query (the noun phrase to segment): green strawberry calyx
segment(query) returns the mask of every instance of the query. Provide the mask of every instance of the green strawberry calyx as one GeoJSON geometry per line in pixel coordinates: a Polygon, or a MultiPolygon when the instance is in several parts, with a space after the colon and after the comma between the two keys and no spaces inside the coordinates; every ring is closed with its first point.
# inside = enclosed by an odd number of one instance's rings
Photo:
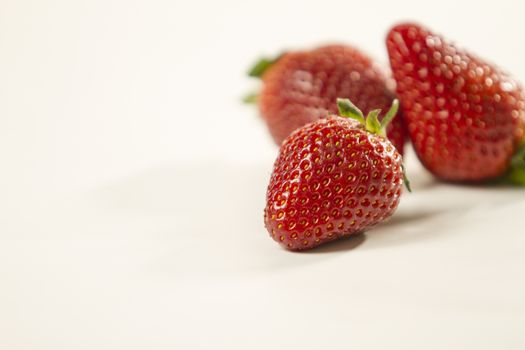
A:
{"type": "Polygon", "coordinates": [[[247,74],[251,77],[257,78],[261,78],[266,71],[272,66],[281,58],[282,54],[281,54],[276,57],[272,58],[270,58],[264,57],[258,60],[252,67],[247,74]]]}
{"type": "MultiPolygon", "coordinates": [[[[275,64],[283,55],[283,53],[273,58],[269,58],[265,57],[259,59],[252,67],[248,72],[248,76],[261,79],[265,72],[275,64]]],[[[243,102],[247,104],[253,104],[257,102],[258,94],[257,92],[252,92],[243,97],[243,102]]]]}
{"type": "Polygon", "coordinates": [[[252,104],[256,103],[258,98],[258,94],[256,93],[249,93],[243,97],[242,102],[248,104],[252,104]]]}
{"type": "MultiPolygon", "coordinates": [[[[386,130],[391,121],[393,120],[397,113],[399,108],[399,100],[394,99],[390,108],[380,122],[378,118],[381,111],[380,109],[376,109],[369,112],[366,117],[364,115],[362,111],[348,99],[338,98],[337,100],[337,104],[340,116],[353,119],[357,121],[362,125],[363,125],[368,132],[381,136],[387,139],[386,130]]],[[[405,186],[410,193],[411,191],[410,182],[406,174],[405,167],[402,165],[403,178],[405,186]]]]}
{"type": "Polygon", "coordinates": [[[381,111],[380,109],[371,110],[365,118],[363,112],[348,99],[338,98],[337,103],[340,116],[350,118],[356,120],[362,124],[368,132],[379,135],[386,138],[386,129],[395,116],[399,108],[399,102],[396,98],[392,102],[392,104],[380,123],[378,117],[381,111]]]}
{"type": "Polygon", "coordinates": [[[508,182],[508,183],[516,185],[525,186],[525,142],[519,146],[511,159],[510,166],[508,171],[506,175],[504,175],[504,182],[508,182]]]}

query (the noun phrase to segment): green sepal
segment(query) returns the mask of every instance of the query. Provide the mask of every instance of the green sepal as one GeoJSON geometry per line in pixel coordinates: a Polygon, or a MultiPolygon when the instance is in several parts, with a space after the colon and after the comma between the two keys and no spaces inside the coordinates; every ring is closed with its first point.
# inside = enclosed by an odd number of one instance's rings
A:
{"type": "Polygon", "coordinates": [[[381,136],[386,137],[386,129],[395,116],[399,108],[399,100],[394,99],[391,106],[383,118],[381,122],[379,122],[379,115],[381,111],[378,109],[370,111],[366,117],[363,114],[361,110],[348,99],[341,98],[337,98],[337,104],[340,116],[350,118],[356,120],[364,126],[367,131],[381,136]]]}
{"type": "Polygon", "coordinates": [[[405,186],[409,192],[412,192],[409,179],[408,178],[406,174],[406,169],[404,165],[404,164],[401,165],[403,176],[403,181],[405,186]]]}
{"type": "Polygon", "coordinates": [[[258,93],[250,93],[243,97],[242,102],[246,104],[253,104],[257,103],[258,95],[258,93]]]}
{"type": "MultiPolygon", "coordinates": [[[[369,112],[366,118],[366,130],[372,133],[377,134],[381,134],[381,125],[378,119],[378,117],[381,111],[380,109],[376,109],[369,112]]],[[[385,135],[380,135],[383,136],[387,136],[385,135]]]]}
{"type": "Polygon", "coordinates": [[[282,54],[281,54],[274,58],[262,58],[258,61],[256,63],[249,71],[248,74],[250,77],[261,78],[266,71],[275,63],[281,58],[282,54]]]}
{"type": "MultiPolygon", "coordinates": [[[[261,78],[268,69],[276,62],[280,59],[283,54],[281,54],[276,57],[272,59],[266,58],[262,58],[249,70],[248,74],[250,77],[261,78]]],[[[243,97],[242,102],[246,104],[253,104],[257,103],[258,93],[250,93],[243,97]]]]}
{"type": "Polygon", "coordinates": [[[511,160],[511,165],[514,169],[515,168],[525,169],[525,143],[522,143],[517,149],[511,160]]]}
{"type": "Polygon", "coordinates": [[[387,112],[383,118],[381,122],[381,128],[385,133],[386,135],[386,129],[390,122],[393,120],[397,113],[399,108],[399,103],[398,99],[394,99],[390,108],[387,112]]]}
{"type": "Polygon", "coordinates": [[[525,186],[525,169],[513,169],[509,172],[508,172],[504,179],[506,183],[513,184],[511,185],[525,186]]]}
{"type": "Polygon", "coordinates": [[[522,143],[517,149],[513,156],[511,160],[509,169],[507,173],[503,177],[501,180],[505,183],[509,183],[515,185],[521,186],[525,186],[525,143],[522,143]]]}
{"type": "Polygon", "coordinates": [[[350,101],[349,99],[337,98],[337,104],[339,111],[340,116],[350,118],[356,120],[362,124],[363,125],[365,125],[365,119],[363,114],[361,110],[350,101]]]}

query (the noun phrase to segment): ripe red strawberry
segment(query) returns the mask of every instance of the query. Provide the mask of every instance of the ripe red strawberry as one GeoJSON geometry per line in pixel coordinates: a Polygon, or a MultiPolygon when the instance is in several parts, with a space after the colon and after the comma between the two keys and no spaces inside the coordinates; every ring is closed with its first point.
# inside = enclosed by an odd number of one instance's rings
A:
{"type": "Polygon", "coordinates": [[[443,38],[416,24],[401,24],[390,30],[386,42],[394,76],[397,82],[397,91],[403,107],[411,141],[420,160],[436,177],[453,181],[481,181],[500,177],[506,173],[516,181],[525,181],[524,150],[517,151],[524,139],[525,123],[525,95],[520,85],[508,75],[496,67],[455,46],[443,38]]]}
{"type": "Polygon", "coordinates": [[[365,121],[362,113],[349,100],[337,99],[341,115],[355,120],[332,115],[324,119],[320,119],[300,128],[287,137],[281,146],[279,155],[275,163],[267,192],[267,203],[264,213],[265,226],[274,240],[291,250],[308,249],[332,240],[360,232],[390,217],[397,207],[402,190],[403,178],[402,157],[389,140],[384,137],[387,124],[391,121],[397,110],[397,99],[380,124],[377,118],[379,110],[371,111],[365,121]]]}
{"type": "MultiPolygon", "coordinates": [[[[337,113],[336,98],[348,98],[366,113],[375,108],[388,108],[394,98],[394,94],[388,86],[386,77],[370,58],[355,48],[344,46],[335,45],[322,47],[309,51],[287,52],[274,61],[262,60],[250,71],[250,76],[261,77],[263,81],[263,88],[257,98],[260,111],[276,143],[280,145],[286,136],[296,129],[308,123],[337,113]]],[[[398,116],[387,129],[388,137],[402,154],[406,136],[402,118],[398,116]]]]}

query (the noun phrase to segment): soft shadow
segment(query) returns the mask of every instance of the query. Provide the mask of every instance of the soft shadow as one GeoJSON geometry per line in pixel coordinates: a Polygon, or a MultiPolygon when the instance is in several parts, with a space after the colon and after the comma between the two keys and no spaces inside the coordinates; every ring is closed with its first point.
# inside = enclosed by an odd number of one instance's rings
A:
{"type": "Polygon", "coordinates": [[[402,225],[411,224],[417,223],[423,221],[427,221],[437,217],[437,216],[447,213],[443,210],[439,209],[427,209],[414,212],[401,212],[397,213],[389,220],[379,225],[378,227],[386,226],[390,227],[402,225]]]}
{"type": "Polygon", "coordinates": [[[419,242],[419,241],[430,240],[447,233],[447,229],[448,223],[454,221],[454,215],[441,210],[429,211],[401,212],[395,215],[389,220],[366,232],[368,236],[368,241],[366,248],[388,247],[419,242]],[[440,229],[432,229],[433,226],[440,229]]]}
{"type": "MultiPolygon", "coordinates": [[[[207,254],[215,256],[217,260],[230,261],[229,267],[241,262],[253,261],[253,265],[263,266],[268,263],[270,252],[276,249],[264,228],[263,215],[266,187],[271,173],[271,163],[251,164],[224,164],[219,161],[169,165],[137,173],[95,189],[81,199],[91,201],[94,213],[99,221],[103,219],[119,227],[126,227],[134,223],[145,226],[138,232],[146,236],[154,233],[174,247],[173,251],[179,254],[183,247],[171,242],[183,237],[207,254]],[[251,253],[250,258],[243,256],[242,251],[251,253]]],[[[523,200],[523,192],[520,188],[504,186],[490,187],[452,185],[437,181],[425,172],[416,170],[411,172],[413,187],[413,193],[404,193],[398,210],[390,220],[362,234],[324,244],[314,249],[300,253],[306,256],[345,252],[353,249],[395,245],[432,239],[440,235],[453,234],[455,225],[466,224],[479,219],[479,214],[489,213],[503,205],[523,200]]],[[[290,263],[278,253],[273,259],[274,263],[283,264],[290,263]]]]}

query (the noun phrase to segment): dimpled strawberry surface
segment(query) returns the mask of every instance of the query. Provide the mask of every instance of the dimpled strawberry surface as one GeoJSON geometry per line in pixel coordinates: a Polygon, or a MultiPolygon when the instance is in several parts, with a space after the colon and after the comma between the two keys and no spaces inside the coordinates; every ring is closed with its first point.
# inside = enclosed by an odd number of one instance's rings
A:
{"type": "Polygon", "coordinates": [[[267,205],[264,212],[265,225],[273,239],[288,249],[295,250],[307,249],[335,239],[354,234],[364,230],[391,216],[397,207],[402,190],[403,177],[400,154],[390,142],[383,137],[367,132],[357,121],[334,116],[307,125],[298,130],[285,140],[275,164],[267,192],[267,205]]]}

